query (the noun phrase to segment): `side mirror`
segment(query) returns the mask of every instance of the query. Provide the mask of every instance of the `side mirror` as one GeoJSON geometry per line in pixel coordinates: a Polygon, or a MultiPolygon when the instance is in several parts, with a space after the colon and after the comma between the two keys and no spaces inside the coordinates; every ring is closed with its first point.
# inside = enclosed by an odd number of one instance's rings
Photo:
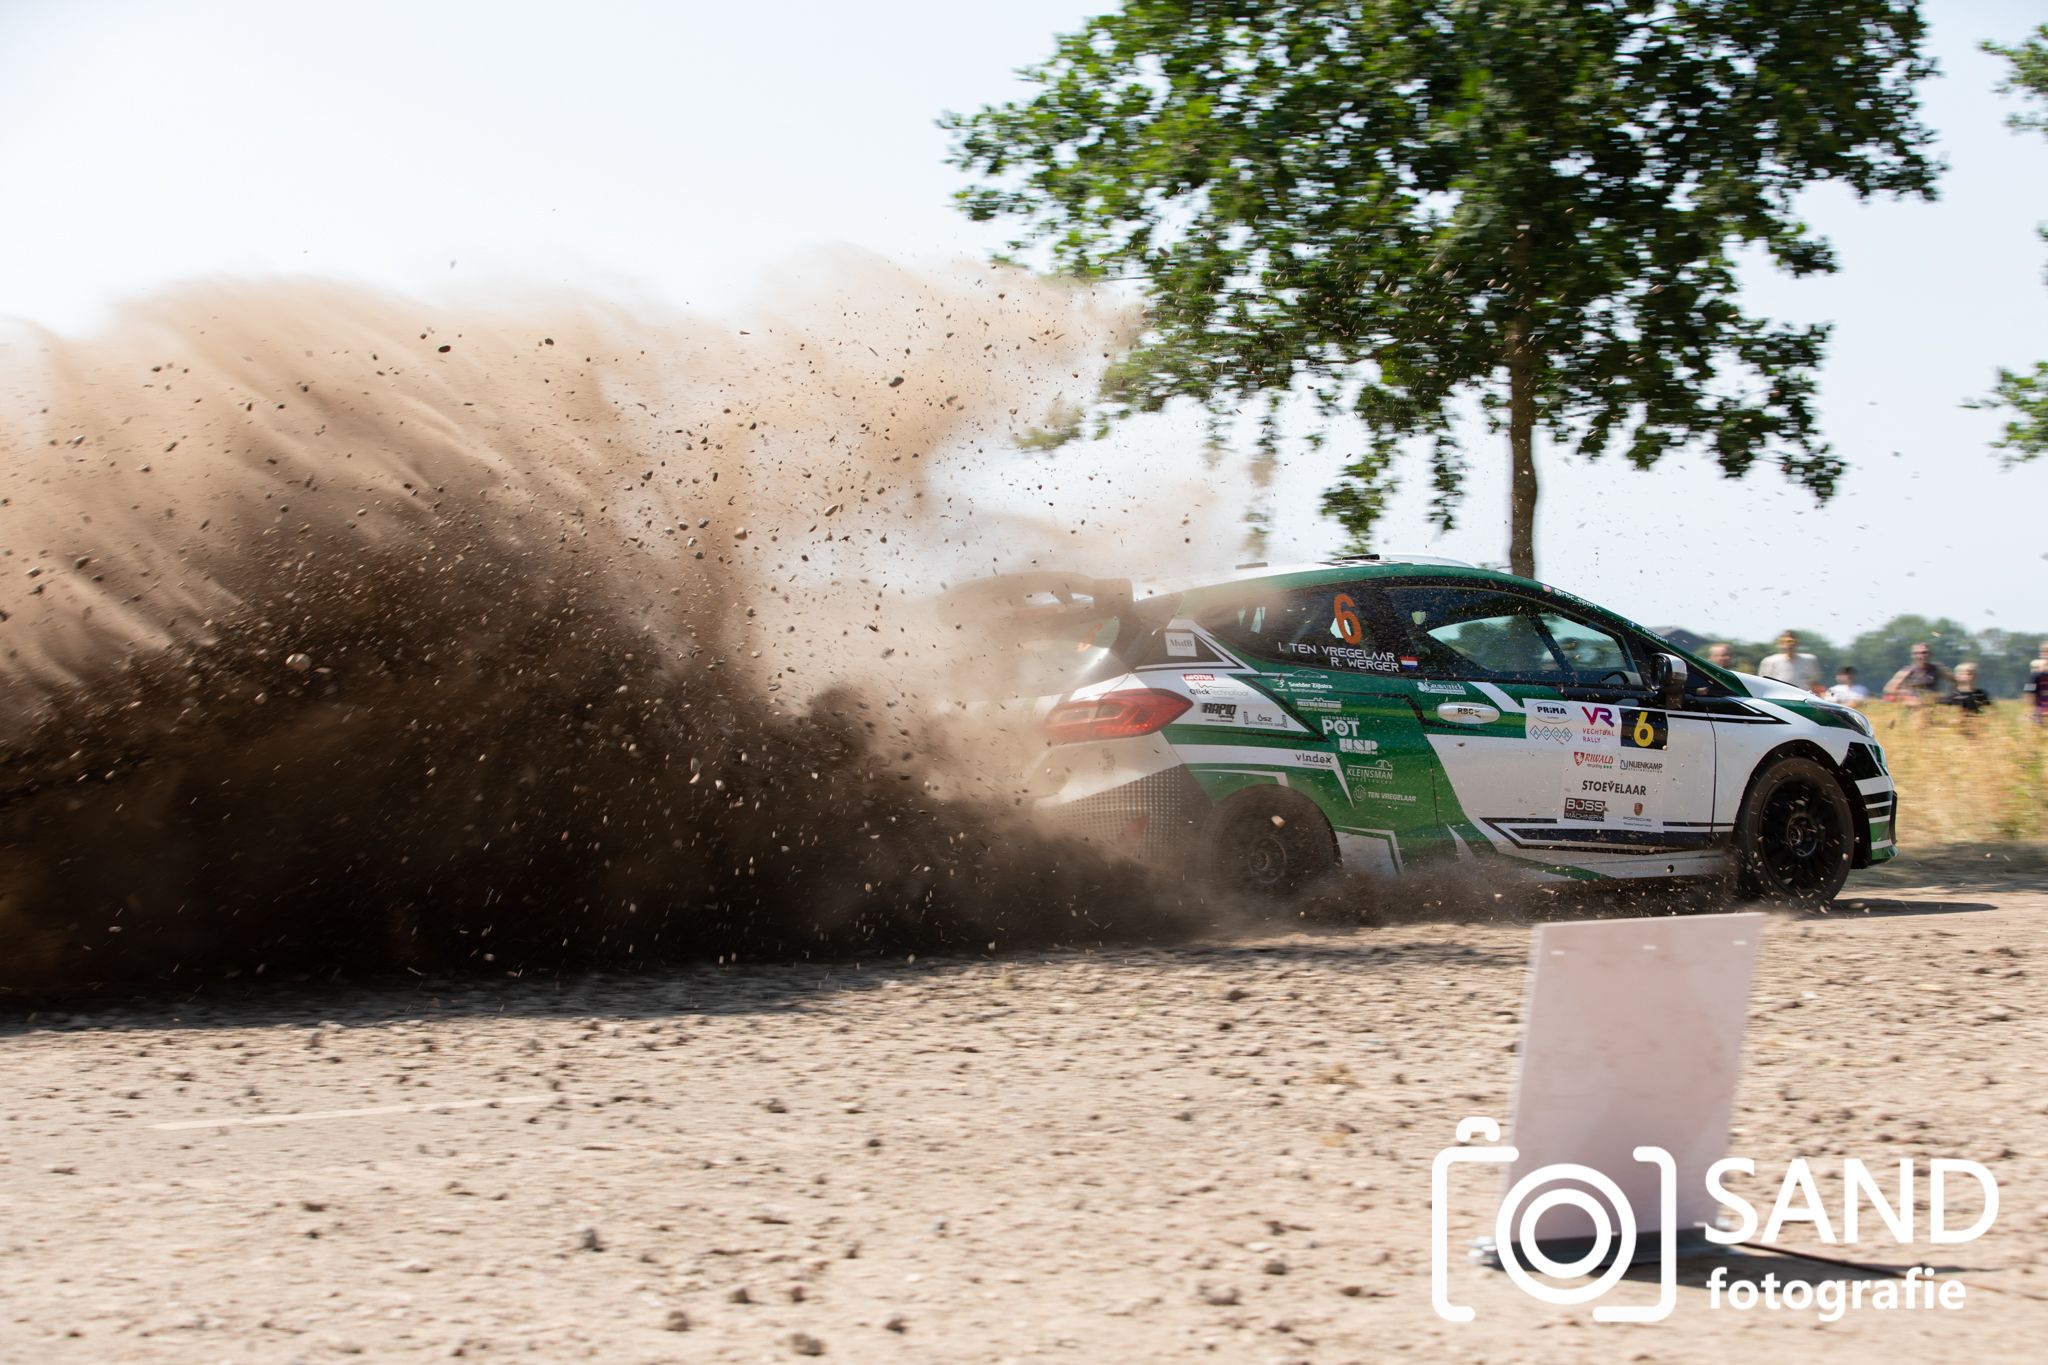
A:
{"type": "Polygon", "coordinates": [[[1673,654],[1660,652],[1653,656],[1651,672],[1652,685],[1659,704],[1665,710],[1682,709],[1689,679],[1689,670],[1684,660],[1673,654]]]}

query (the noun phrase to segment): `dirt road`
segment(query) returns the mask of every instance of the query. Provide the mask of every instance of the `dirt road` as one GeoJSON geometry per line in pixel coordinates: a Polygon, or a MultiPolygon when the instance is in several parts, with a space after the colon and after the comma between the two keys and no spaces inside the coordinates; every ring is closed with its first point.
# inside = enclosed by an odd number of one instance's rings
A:
{"type": "MultiPolygon", "coordinates": [[[[1462,1115],[1508,1113],[1529,935],[1527,922],[1433,922],[1143,950],[834,966],[706,966],[643,977],[274,991],[202,1004],[14,1019],[0,1036],[1,1358],[12,1360],[327,1360],[348,1358],[1019,1360],[1726,1359],[1730,1351],[1828,1359],[2036,1359],[2048,1324],[2047,878],[1922,868],[1862,880],[1831,916],[1772,920],[1753,1002],[1734,1146],[1770,1170],[1790,1156],[1962,1156],[1988,1162],[2002,1186],[1999,1220],[1980,1242],[1867,1255],[1888,1265],[1932,1264],[1969,1288],[1961,1311],[1859,1312],[1823,1325],[1813,1312],[1711,1309],[1704,1262],[1687,1263],[1677,1313],[1661,1325],[1618,1327],[1525,1300],[1497,1273],[1459,1264],[1453,1284],[1479,1320],[1453,1326],[1429,1307],[1428,1165],[1462,1115]]],[[[1729,1262],[1737,1278],[1855,1273],[1761,1253],[1729,1262]]]]}

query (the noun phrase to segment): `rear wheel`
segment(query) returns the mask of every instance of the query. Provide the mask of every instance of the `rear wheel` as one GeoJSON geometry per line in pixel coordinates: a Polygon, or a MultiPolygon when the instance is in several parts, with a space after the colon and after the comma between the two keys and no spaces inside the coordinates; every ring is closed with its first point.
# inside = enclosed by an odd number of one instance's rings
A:
{"type": "Polygon", "coordinates": [[[1830,771],[1810,758],[1786,757],[1773,762],[1755,778],[1737,824],[1738,880],[1741,893],[1754,898],[1818,905],[1831,901],[1844,886],[1855,852],[1854,817],[1849,801],[1830,771]]]}
{"type": "Polygon", "coordinates": [[[1337,866],[1338,856],[1332,828],[1313,803],[1281,787],[1259,787],[1240,793],[1219,808],[1205,836],[1202,862],[1208,884],[1254,896],[1277,899],[1287,897],[1337,866]]]}

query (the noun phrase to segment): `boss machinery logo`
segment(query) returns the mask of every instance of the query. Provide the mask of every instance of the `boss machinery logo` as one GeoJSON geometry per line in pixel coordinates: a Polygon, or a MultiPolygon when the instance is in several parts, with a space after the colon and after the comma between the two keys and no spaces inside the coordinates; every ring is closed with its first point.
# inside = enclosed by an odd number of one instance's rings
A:
{"type": "MultiPolygon", "coordinates": [[[[1549,1304],[1574,1307],[1600,1299],[1635,1265],[1653,1260],[1659,1294],[1651,1305],[1597,1304],[1592,1315],[1599,1322],[1655,1322],[1670,1316],[1676,1306],[1679,1178],[1673,1155],[1660,1145],[1632,1148],[1641,1173],[1655,1174],[1655,1247],[1644,1254],[1634,1206],[1613,1175],[1583,1164],[1563,1161],[1529,1169],[1502,1196],[1492,1231],[1493,1253],[1511,1280],[1531,1297],[1549,1304]],[[1572,1209],[1592,1231],[1569,1242],[1570,1259],[1538,1238],[1545,1215],[1572,1209]],[[1576,1285],[1547,1283],[1536,1274],[1555,1280],[1592,1279],[1576,1285]]],[[[1912,1158],[1899,1159],[1894,1195],[1862,1160],[1843,1158],[1840,1220],[1831,1217],[1807,1158],[1788,1161],[1760,1233],[1758,1207],[1725,1185],[1730,1174],[1756,1175],[1757,1166],[1750,1158],[1726,1157],[1704,1171],[1704,1191],[1736,1216],[1733,1228],[1699,1225],[1708,1243],[1774,1246],[1788,1224],[1807,1224],[1822,1245],[1861,1244],[1865,1204],[1892,1243],[1902,1246],[1915,1242],[1918,1190],[1925,1189],[1927,1241],[1948,1246],[1973,1241],[1989,1230],[1998,1212],[1998,1185],[1988,1168],[1972,1160],[1933,1158],[1920,1181],[1912,1158]],[[1950,1179],[1966,1175],[1980,1192],[1981,1206],[1968,1227],[1954,1227],[1949,1213],[1950,1179]]],[[[1915,1265],[1902,1278],[1809,1281],[1766,1273],[1760,1281],[1732,1280],[1726,1263],[1713,1268],[1707,1282],[1710,1309],[1815,1311],[1822,1322],[1836,1322],[1849,1311],[1958,1310],[1965,1306],[1966,1285],[1915,1265]]],[[[1497,1145],[1500,1130],[1491,1118],[1473,1117],[1458,1124],[1457,1143],[1438,1152],[1432,1167],[1432,1304],[1439,1316],[1456,1323],[1474,1320],[1474,1309],[1450,1302],[1448,1282],[1449,1171],[1455,1165],[1509,1166],[1520,1156],[1514,1145],[1469,1146],[1475,1136],[1497,1145]]],[[[1639,1172],[1624,1172],[1633,1184],[1639,1172]]]]}

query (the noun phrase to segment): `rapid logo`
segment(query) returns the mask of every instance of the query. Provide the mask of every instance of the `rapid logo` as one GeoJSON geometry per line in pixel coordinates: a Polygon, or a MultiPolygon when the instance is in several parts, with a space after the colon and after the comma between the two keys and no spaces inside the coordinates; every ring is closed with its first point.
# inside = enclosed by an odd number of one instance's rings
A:
{"type": "Polygon", "coordinates": [[[1669,717],[1662,713],[1623,707],[1620,713],[1620,737],[1623,746],[1637,749],[1662,750],[1667,748],[1669,733],[1669,717]]]}

